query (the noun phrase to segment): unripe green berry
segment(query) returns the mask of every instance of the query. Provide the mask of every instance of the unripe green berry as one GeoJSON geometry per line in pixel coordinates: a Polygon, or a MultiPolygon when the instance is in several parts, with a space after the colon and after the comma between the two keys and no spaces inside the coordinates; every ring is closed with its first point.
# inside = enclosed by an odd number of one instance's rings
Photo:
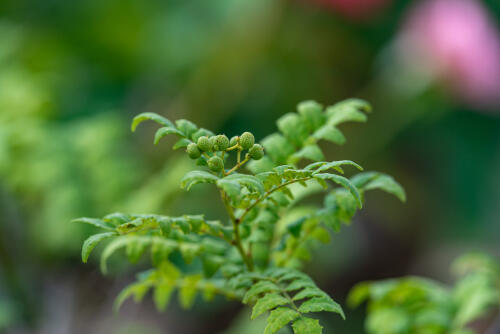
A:
{"type": "Polygon", "coordinates": [[[219,172],[220,171],[224,168],[224,164],[222,159],[218,156],[212,156],[208,161],[208,165],[209,169],[215,172],[219,172]]]}
{"type": "Polygon", "coordinates": [[[250,149],[248,152],[248,153],[252,159],[256,160],[260,160],[264,155],[264,150],[262,146],[258,144],[254,144],[250,149]]]}
{"type": "Polygon", "coordinates": [[[244,132],[240,137],[240,145],[241,145],[243,149],[249,149],[254,145],[255,141],[254,135],[252,133],[248,132],[244,132]]]}
{"type": "Polygon", "coordinates": [[[211,151],[212,147],[212,144],[210,140],[207,136],[203,136],[199,138],[198,137],[197,145],[198,149],[205,152],[211,151]]]}
{"type": "Polygon", "coordinates": [[[200,157],[201,155],[201,153],[196,144],[192,143],[190,143],[187,147],[186,151],[189,157],[193,159],[196,159],[200,157]]]}
{"type": "Polygon", "coordinates": [[[239,137],[237,136],[233,136],[230,141],[230,145],[228,146],[232,147],[235,146],[238,142],[239,137]]]}
{"type": "Polygon", "coordinates": [[[216,151],[215,144],[217,136],[212,136],[209,138],[211,145],[211,150],[212,150],[216,151]]]}
{"type": "Polygon", "coordinates": [[[222,151],[226,150],[229,146],[229,140],[227,136],[223,135],[217,135],[215,139],[214,148],[217,151],[222,151]]]}

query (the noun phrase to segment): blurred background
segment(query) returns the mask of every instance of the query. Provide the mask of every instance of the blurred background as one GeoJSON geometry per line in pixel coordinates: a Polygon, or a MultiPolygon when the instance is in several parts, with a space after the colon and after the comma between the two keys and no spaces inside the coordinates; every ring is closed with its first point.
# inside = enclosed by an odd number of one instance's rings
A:
{"type": "MultiPolygon", "coordinates": [[[[348,140],[343,147],[328,147],[329,160],[352,159],[369,169],[390,173],[407,189],[408,201],[404,204],[383,193],[368,193],[366,205],[353,224],[334,236],[333,243],[320,249],[308,269],[318,285],[343,304],[348,290],[358,281],[414,274],[449,282],[454,281],[448,270],[450,261],[466,251],[481,250],[500,256],[500,2],[493,0],[166,0],[135,1],[131,0],[4,0],[0,2],[0,333],[100,333],[119,334],[194,333],[261,334],[263,323],[249,323],[247,310],[221,299],[211,304],[198,303],[193,311],[182,311],[174,304],[162,315],[155,310],[149,297],[139,305],[127,301],[119,314],[112,313],[112,302],[119,291],[146,265],[126,266],[106,277],[99,272],[95,253],[88,265],[81,264],[80,246],[92,229],[68,222],[79,215],[95,217],[116,211],[173,214],[206,212],[208,217],[217,217],[223,209],[204,188],[188,194],[180,190],[179,179],[193,165],[178,152],[174,153],[168,140],[152,145],[154,124],[147,124],[131,135],[129,128],[133,115],[150,110],[172,119],[187,118],[204,127],[232,136],[250,128],[259,140],[276,129],[274,121],[304,99],[314,99],[327,105],[348,97],[361,97],[375,106],[367,124],[347,124],[342,128],[348,140]]],[[[324,316],[325,333],[363,333],[363,310],[347,310],[347,321],[331,315],[324,316]]]]}

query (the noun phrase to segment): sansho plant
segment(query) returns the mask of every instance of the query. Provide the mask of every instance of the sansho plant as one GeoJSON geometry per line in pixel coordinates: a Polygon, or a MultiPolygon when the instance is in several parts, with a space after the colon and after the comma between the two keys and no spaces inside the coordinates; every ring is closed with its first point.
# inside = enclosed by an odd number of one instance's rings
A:
{"type": "Polygon", "coordinates": [[[364,122],[371,108],[364,100],[350,99],[325,108],[312,100],[298,104],[298,112],[285,114],[276,122],[279,131],[268,136],[258,144],[250,131],[230,139],[224,134],[217,135],[186,120],[171,121],[154,113],[143,113],[135,117],[132,124],[132,132],[142,121],[151,120],[161,125],[155,136],[155,144],[166,135],[172,134],[179,137],[173,149],[185,148],[189,157],[195,160],[200,169],[187,173],[180,182],[182,188],[189,190],[195,185],[203,183],[213,184],[218,192],[228,214],[217,221],[198,212],[178,217],[144,214],[111,213],[101,219],[81,218],[75,221],[93,225],[105,231],[89,237],[83,244],[82,259],[86,263],[90,253],[99,242],[110,239],[100,256],[102,273],[107,273],[107,260],[117,250],[125,248],[129,260],[135,263],[148,248],[151,253],[152,269],[139,274],[136,281],[124,289],[116,299],[116,309],[130,296],[139,302],[149,290],[153,290],[153,299],[159,311],[165,309],[174,290],[178,289],[179,304],[187,309],[193,304],[199,291],[207,301],[219,294],[252,305],[252,319],[269,312],[265,334],[275,333],[283,327],[291,325],[295,334],[313,334],[322,332],[322,326],[311,314],[324,311],[337,313],[344,318],[342,307],[319,288],[308,275],[300,271],[303,262],[310,258],[312,249],[319,243],[329,243],[331,230],[338,232],[343,224],[349,224],[356,211],[361,208],[365,191],[381,189],[393,194],[404,202],[405,194],[401,186],[390,176],[376,172],[362,172],[350,178],[342,176],[345,166],[362,170],[361,166],[349,160],[326,161],[318,142],[323,140],[341,145],[346,141],[338,126],[345,121],[364,122]],[[305,197],[324,192],[324,201],[322,207],[315,207],[301,202],[305,197]],[[176,266],[172,260],[180,254],[185,264],[176,266]],[[314,161],[307,165],[304,160],[314,161]]]}

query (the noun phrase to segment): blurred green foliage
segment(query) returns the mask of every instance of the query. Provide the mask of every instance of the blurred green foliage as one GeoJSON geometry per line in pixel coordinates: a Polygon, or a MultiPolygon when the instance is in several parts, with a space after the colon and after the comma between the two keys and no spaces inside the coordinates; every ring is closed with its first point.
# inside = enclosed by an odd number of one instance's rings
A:
{"type": "Polygon", "coordinates": [[[371,334],[428,333],[445,333],[456,334],[477,333],[469,326],[473,322],[486,315],[493,308],[500,308],[500,266],[496,259],[483,254],[468,254],[458,259],[453,266],[454,271],[461,276],[454,286],[449,287],[428,279],[412,277],[374,282],[360,283],[350,293],[348,301],[352,306],[356,306],[363,302],[368,300],[368,316],[365,323],[366,331],[371,334]]]}

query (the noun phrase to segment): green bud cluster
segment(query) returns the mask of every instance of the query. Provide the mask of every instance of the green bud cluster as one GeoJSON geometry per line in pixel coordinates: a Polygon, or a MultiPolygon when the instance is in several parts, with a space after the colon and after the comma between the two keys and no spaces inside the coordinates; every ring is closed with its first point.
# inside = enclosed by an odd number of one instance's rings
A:
{"type": "Polygon", "coordinates": [[[239,136],[233,136],[230,140],[226,135],[222,134],[210,136],[207,133],[200,130],[195,139],[193,135],[194,143],[187,144],[186,151],[189,157],[196,160],[204,155],[203,159],[210,170],[214,172],[219,172],[224,170],[224,162],[223,158],[214,152],[226,152],[228,149],[240,152],[244,150],[248,150],[246,157],[249,159],[260,160],[264,155],[264,150],[262,146],[258,144],[255,144],[255,138],[253,134],[249,132],[245,132],[239,136]]]}

